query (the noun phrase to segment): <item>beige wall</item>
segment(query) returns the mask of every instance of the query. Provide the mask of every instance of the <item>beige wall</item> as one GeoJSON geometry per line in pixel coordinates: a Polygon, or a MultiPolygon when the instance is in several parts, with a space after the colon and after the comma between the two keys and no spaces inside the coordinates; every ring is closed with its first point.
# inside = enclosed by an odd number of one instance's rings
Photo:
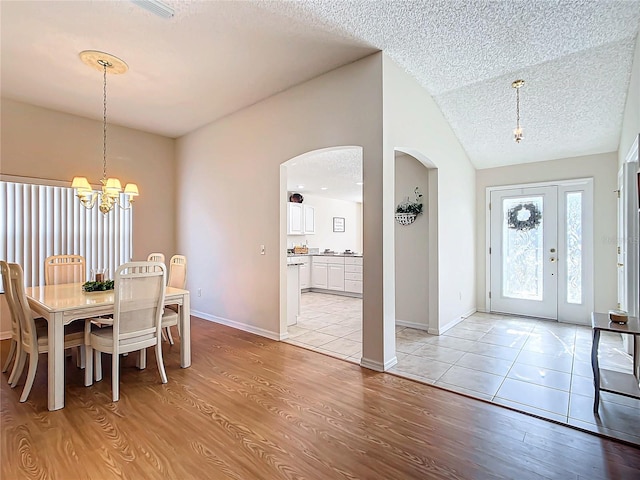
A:
{"type": "Polygon", "coordinates": [[[477,174],[477,277],[477,288],[478,310],[486,311],[485,293],[486,285],[486,254],[488,250],[486,239],[486,187],[512,185],[591,177],[594,181],[594,270],[595,310],[606,311],[617,306],[617,271],[616,246],[617,198],[614,192],[617,188],[617,161],[615,152],[543,162],[479,170],[477,174]]]}
{"type": "MultiPolygon", "coordinates": [[[[73,176],[86,176],[94,184],[99,182],[102,174],[102,122],[62,113],[3,98],[1,102],[1,151],[0,174],[66,181],[70,182],[73,176]]],[[[108,176],[118,177],[124,182],[131,181],[139,184],[140,194],[134,206],[134,238],[133,251],[135,259],[144,259],[150,251],[160,251],[169,256],[175,253],[175,218],[176,214],[175,193],[175,140],[115,125],[109,125],[107,146],[108,176]]]]}
{"type": "Polygon", "coordinates": [[[621,166],[634,141],[640,133],[640,34],[637,35],[635,50],[631,77],[628,90],[625,110],[624,114],[619,148],[618,153],[618,164],[621,166]]]}
{"type": "Polygon", "coordinates": [[[395,206],[407,200],[415,201],[414,189],[418,187],[423,196],[423,214],[417,217],[414,223],[409,225],[401,225],[395,222],[395,253],[396,323],[416,328],[429,329],[429,294],[428,217],[429,213],[426,207],[429,187],[428,182],[428,170],[423,164],[411,156],[402,154],[396,154],[395,171],[395,206]]]}
{"type": "MultiPolygon", "coordinates": [[[[177,154],[179,169],[178,197],[182,212],[178,220],[178,246],[189,258],[189,288],[193,291],[192,308],[199,316],[276,338],[286,331],[286,324],[282,324],[281,299],[286,292],[286,176],[283,184],[280,165],[293,157],[316,149],[339,146],[362,146],[364,175],[366,186],[368,165],[380,163],[382,125],[380,55],[372,56],[333,71],[255,104],[178,139],[177,154]],[[266,245],[266,255],[259,255],[259,245],[266,245]],[[197,296],[197,289],[202,289],[202,296],[197,296]]],[[[365,259],[365,283],[370,293],[364,300],[365,305],[381,297],[381,269],[371,267],[381,256],[381,252],[368,248],[366,238],[372,236],[364,219],[364,251],[371,257],[365,259]]],[[[365,211],[368,200],[372,196],[370,216],[379,216],[375,197],[380,193],[364,189],[365,211]]],[[[369,319],[382,314],[376,305],[369,308],[369,319]]]]}
{"type": "MultiPolygon", "coordinates": [[[[102,174],[102,122],[58,112],[3,98],[1,102],[0,174],[70,182],[74,175],[87,176],[92,183],[98,183],[102,174]]],[[[124,181],[132,181],[138,184],[141,193],[134,206],[134,236],[133,249],[134,259],[144,259],[150,251],[160,251],[169,256],[175,253],[175,218],[176,214],[174,140],[156,135],[109,124],[108,135],[108,175],[118,177],[124,181]]],[[[3,337],[10,331],[9,317],[3,312],[0,327],[3,337]]]]}

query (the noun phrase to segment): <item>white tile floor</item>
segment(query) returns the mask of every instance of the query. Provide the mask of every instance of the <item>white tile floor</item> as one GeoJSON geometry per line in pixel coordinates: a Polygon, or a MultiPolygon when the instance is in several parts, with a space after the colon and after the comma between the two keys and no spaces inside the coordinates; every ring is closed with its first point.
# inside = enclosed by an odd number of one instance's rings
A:
{"type": "MultiPolygon", "coordinates": [[[[429,335],[426,331],[396,326],[396,346],[398,362],[389,372],[557,421],[640,444],[640,400],[602,392],[598,418],[593,413],[593,380],[590,362],[591,344],[591,328],[540,320],[477,313],[473,315],[440,336],[429,335]]],[[[297,325],[289,327],[289,343],[356,363],[361,360],[362,322],[362,299],[315,293],[303,293],[302,297],[301,314],[297,325]]],[[[600,344],[600,367],[631,373],[632,357],[623,352],[621,336],[602,332],[600,344]]]]}

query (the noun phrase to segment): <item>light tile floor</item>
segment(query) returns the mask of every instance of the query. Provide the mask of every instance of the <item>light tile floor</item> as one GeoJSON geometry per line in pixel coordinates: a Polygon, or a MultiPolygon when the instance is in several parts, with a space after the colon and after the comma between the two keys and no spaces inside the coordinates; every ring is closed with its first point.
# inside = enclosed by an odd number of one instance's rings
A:
{"type": "MultiPolygon", "coordinates": [[[[593,414],[593,377],[590,363],[591,345],[591,328],[535,319],[476,313],[440,336],[429,335],[426,331],[396,326],[396,347],[398,362],[389,372],[395,374],[455,391],[542,417],[640,444],[640,400],[605,392],[601,394],[599,417],[593,414]]],[[[362,333],[362,299],[316,293],[303,293],[301,304],[301,314],[297,325],[289,326],[289,343],[356,363],[361,361],[362,333]]],[[[632,357],[623,353],[621,336],[602,332],[599,359],[601,367],[631,373],[632,357]]]]}

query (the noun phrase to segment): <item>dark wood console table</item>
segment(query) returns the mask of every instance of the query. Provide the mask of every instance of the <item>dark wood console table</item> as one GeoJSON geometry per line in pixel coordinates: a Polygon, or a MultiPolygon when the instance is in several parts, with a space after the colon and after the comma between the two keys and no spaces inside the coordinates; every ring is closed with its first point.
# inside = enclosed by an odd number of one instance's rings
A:
{"type": "Polygon", "coordinates": [[[598,411],[601,390],[635,398],[640,398],[639,373],[639,368],[640,353],[638,352],[640,345],[639,339],[640,335],[640,320],[636,317],[629,317],[628,324],[620,324],[610,321],[608,314],[593,312],[592,317],[593,341],[592,345],[591,360],[594,378],[594,414],[598,411]],[[598,355],[598,348],[601,330],[625,334],[633,335],[633,374],[625,373],[599,368],[598,355]]]}

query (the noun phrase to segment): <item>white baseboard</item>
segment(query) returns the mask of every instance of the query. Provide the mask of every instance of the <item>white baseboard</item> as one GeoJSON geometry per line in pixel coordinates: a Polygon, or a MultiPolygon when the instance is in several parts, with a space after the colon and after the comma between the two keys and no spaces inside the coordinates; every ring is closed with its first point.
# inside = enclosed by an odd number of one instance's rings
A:
{"type": "Polygon", "coordinates": [[[0,332],[0,340],[4,340],[11,339],[12,335],[11,331],[6,331],[4,332],[0,332]]]}
{"type": "Polygon", "coordinates": [[[477,310],[474,308],[460,316],[455,318],[446,324],[436,329],[429,328],[428,333],[435,335],[442,335],[448,330],[461,322],[468,317],[474,314],[477,310]]]}
{"type": "Polygon", "coordinates": [[[398,363],[397,357],[395,356],[383,364],[382,362],[375,361],[362,357],[360,364],[362,367],[370,369],[375,371],[382,372],[386,371],[394,366],[398,363]]]}
{"type": "Polygon", "coordinates": [[[281,341],[289,337],[287,333],[281,335],[278,333],[250,325],[216,316],[202,312],[191,310],[191,315],[201,318],[208,321],[221,324],[244,331],[275,340],[281,341]]]}
{"type": "Polygon", "coordinates": [[[407,327],[420,330],[428,331],[429,327],[430,326],[420,323],[407,321],[396,319],[396,325],[399,326],[407,327]]]}

